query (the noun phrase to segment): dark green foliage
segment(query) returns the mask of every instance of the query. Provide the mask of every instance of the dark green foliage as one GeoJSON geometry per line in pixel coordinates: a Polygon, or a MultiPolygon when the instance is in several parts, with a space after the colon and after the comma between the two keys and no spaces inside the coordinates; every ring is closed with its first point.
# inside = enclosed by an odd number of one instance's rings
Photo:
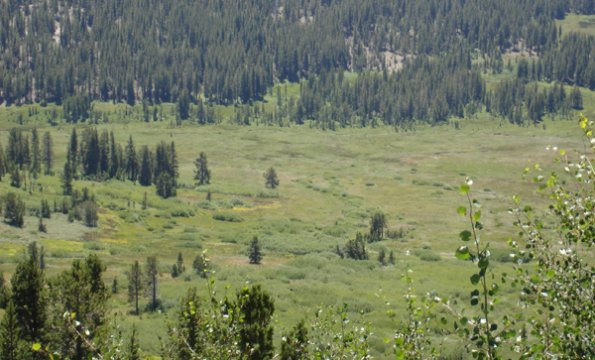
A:
{"type": "Polygon", "coordinates": [[[180,274],[185,272],[185,267],[183,257],[181,252],[179,252],[177,258],[177,263],[176,261],[177,268],[180,274]]]}
{"type": "Polygon", "coordinates": [[[0,273],[0,309],[5,309],[10,299],[10,295],[8,287],[7,287],[5,282],[4,275],[1,271],[0,273]]]}
{"type": "Polygon", "coordinates": [[[291,331],[291,332],[283,337],[280,356],[282,360],[303,360],[308,359],[308,331],[302,319],[291,331]]]}
{"type": "Polygon", "coordinates": [[[7,160],[5,156],[3,148],[1,142],[0,145],[0,181],[2,181],[2,179],[6,174],[8,171],[8,165],[7,160]]]}
{"type": "MultiPolygon", "coordinates": [[[[67,150],[67,158],[66,162],[70,165],[69,173],[72,178],[77,178],[78,174],[79,154],[79,145],[78,136],[75,128],[73,127],[70,138],[69,143],[67,150]]],[[[65,171],[66,174],[66,168],[65,171]]]]}
{"type": "Polygon", "coordinates": [[[24,227],[25,204],[19,196],[14,193],[10,192],[5,196],[4,203],[4,209],[3,213],[4,217],[6,223],[12,226],[19,227],[24,227]]]}
{"type": "Polygon", "coordinates": [[[381,212],[377,212],[370,218],[370,228],[369,239],[371,242],[383,240],[384,236],[384,229],[387,227],[385,215],[381,212]]]}
{"type": "Polygon", "coordinates": [[[139,302],[139,298],[144,288],[144,284],[143,277],[139,262],[135,261],[130,270],[127,274],[128,280],[128,301],[134,304],[134,313],[139,316],[140,313],[139,302]]]}
{"type": "Polygon", "coordinates": [[[54,329],[51,334],[52,342],[63,356],[75,359],[86,359],[93,353],[85,343],[83,338],[69,325],[71,321],[77,321],[84,324],[84,328],[94,335],[99,327],[104,324],[107,309],[106,302],[109,296],[109,292],[103,281],[102,277],[105,267],[96,255],[90,255],[84,261],[74,260],[70,269],[65,271],[49,282],[50,288],[50,294],[54,308],[52,312],[54,329]],[[68,313],[66,319],[62,314],[68,313]]]}
{"type": "Polygon", "coordinates": [[[187,120],[190,116],[189,112],[190,108],[190,97],[187,90],[184,89],[178,99],[177,107],[178,115],[181,120],[187,120]]]}
{"type": "Polygon", "coordinates": [[[395,265],[395,259],[393,250],[391,250],[389,254],[388,261],[389,264],[394,265],[395,265]]]}
{"type": "Polygon", "coordinates": [[[141,159],[138,180],[140,185],[145,186],[149,186],[152,184],[153,176],[153,169],[154,167],[153,162],[153,158],[148,146],[144,145],[141,149],[140,158],[141,159]]]}
{"type": "Polygon", "coordinates": [[[268,188],[275,189],[279,184],[279,180],[277,176],[277,174],[274,168],[270,167],[263,175],[265,179],[265,186],[268,188]]]}
{"type": "Polygon", "coordinates": [[[11,179],[10,184],[12,187],[19,188],[21,187],[21,175],[18,167],[14,166],[11,173],[11,179]]]}
{"type": "Polygon", "coordinates": [[[20,261],[17,265],[11,280],[11,291],[18,325],[19,333],[22,339],[28,342],[34,342],[41,341],[45,338],[47,329],[47,297],[43,272],[39,265],[39,260],[36,243],[32,243],[29,248],[29,257],[20,261]]]}
{"type": "Polygon", "coordinates": [[[65,195],[71,195],[73,191],[73,167],[70,161],[67,160],[65,163],[63,173],[61,179],[63,191],[64,196],[65,195]]]}
{"type": "Polygon", "coordinates": [[[176,359],[185,360],[190,360],[194,359],[193,354],[200,354],[204,346],[205,336],[203,327],[205,322],[202,318],[202,314],[199,307],[201,303],[195,288],[190,288],[187,292],[186,296],[182,298],[178,315],[178,320],[176,336],[173,338],[174,342],[174,351],[176,359]]]}
{"type": "Polygon", "coordinates": [[[139,168],[138,160],[132,136],[130,136],[126,147],[125,160],[125,168],[126,178],[131,181],[135,182],[137,180],[139,168]]]}
{"type": "Polygon", "coordinates": [[[115,276],[112,282],[111,291],[112,294],[117,294],[119,291],[119,287],[118,278],[116,277],[115,276]]]}
{"type": "Polygon", "coordinates": [[[86,96],[80,95],[76,95],[65,98],[63,104],[63,108],[64,118],[67,122],[74,123],[85,121],[89,118],[91,109],[91,100],[86,96]]]}
{"type": "Polygon", "coordinates": [[[169,173],[165,172],[159,175],[156,180],[156,184],[157,194],[163,198],[168,198],[176,195],[176,181],[169,173]]]}
{"type": "Polygon", "coordinates": [[[139,341],[137,337],[137,333],[136,326],[133,324],[129,340],[127,346],[127,353],[125,359],[128,360],[141,360],[140,347],[139,341]]]}
{"type": "Polygon", "coordinates": [[[198,185],[209,184],[211,175],[209,168],[208,170],[207,158],[205,152],[200,152],[199,156],[194,163],[196,168],[194,180],[195,179],[198,185]]]}
{"type": "Polygon", "coordinates": [[[42,156],[40,145],[40,140],[37,128],[33,128],[31,134],[31,148],[30,152],[31,156],[30,171],[35,179],[41,172],[41,168],[42,156]]]}
{"type": "Polygon", "coordinates": [[[386,250],[383,248],[382,247],[379,251],[378,256],[378,261],[382,266],[386,266],[387,265],[386,254],[386,250]]]}
{"type": "Polygon", "coordinates": [[[365,244],[366,243],[365,238],[361,233],[357,233],[355,239],[349,240],[342,251],[343,255],[349,258],[356,260],[368,260],[368,255],[366,251],[365,244]]]}
{"type": "Polygon", "coordinates": [[[6,159],[9,164],[12,164],[11,167],[18,167],[19,169],[23,169],[27,167],[30,163],[30,154],[29,141],[27,136],[23,134],[21,130],[16,128],[11,128],[9,132],[8,141],[8,145],[6,151],[6,159]]]}
{"type": "Polygon", "coordinates": [[[248,251],[248,255],[250,264],[260,264],[262,260],[262,258],[261,247],[258,239],[255,235],[251,241],[249,245],[248,251]]]}
{"type": "Polygon", "coordinates": [[[270,295],[261,289],[260,285],[256,285],[244,289],[237,294],[237,305],[239,309],[239,331],[240,339],[239,346],[241,351],[246,358],[250,360],[258,360],[271,359],[273,356],[273,328],[271,323],[271,319],[274,312],[274,304],[270,295]]]}
{"type": "Polygon", "coordinates": [[[85,225],[89,227],[97,227],[98,223],[98,207],[95,201],[88,200],[83,202],[80,206],[80,211],[82,211],[82,219],[85,225]]]}
{"type": "Polygon", "coordinates": [[[575,86],[572,90],[570,94],[568,99],[570,108],[577,110],[582,110],[583,108],[583,103],[582,94],[579,88],[575,86]]]}
{"type": "Polygon", "coordinates": [[[44,175],[51,175],[53,166],[53,142],[50,133],[46,131],[43,136],[43,142],[42,146],[43,150],[42,160],[44,165],[44,175]]]}
{"type": "Polygon", "coordinates": [[[12,301],[9,301],[6,307],[5,313],[0,325],[0,359],[13,360],[24,359],[20,356],[22,348],[21,341],[21,335],[15,307],[12,301]]]}
{"type": "Polygon", "coordinates": [[[48,219],[51,218],[51,210],[49,204],[49,203],[46,199],[42,199],[41,201],[40,210],[40,214],[39,212],[40,217],[48,219]]]}
{"type": "Polygon", "coordinates": [[[158,262],[156,256],[150,256],[147,258],[146,271],[146,289],[150,297],[150,303],[148,307],[150,311],[157,311],[159,304],[157,296],[157,285],[159,273],[158,268],[158,262]]]}

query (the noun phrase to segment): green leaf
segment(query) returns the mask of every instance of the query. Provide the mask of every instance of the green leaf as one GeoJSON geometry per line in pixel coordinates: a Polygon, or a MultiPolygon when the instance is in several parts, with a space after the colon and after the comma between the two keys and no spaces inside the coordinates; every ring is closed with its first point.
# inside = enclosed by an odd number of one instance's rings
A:
{"type": "Polygon", "coordinates": [[[460,193],[464,195],[466,195],[468,194],[470,190],[470,186],[466,184],[462,184],[460,187],[460,193]]]}
{"type": "Polygon", "coordinates": [[[459,206],[457,209],[457,213],[461,216],[466,216],[467,212],[467,210],[465,206],[459,206]]]}
{"type": "Polygon", "coordinates": [[[487,268],[489,265],[489,259],[486,257],[479,259],[478,267],[481,269],[487,269],[487,268]]]}
{"type": "Polygon", "coordinates": [[[33,351],[37,351],[36,352],[41,350],[41,344],[37,343],[33,343],[31,348],[33,351]]]}
{"type": "Polygon", "coordinates": [[[459,236],[461,240],[466,242],[470,240],[472,235],[473,234],[469,231],[467,230],[460,232],[459,236]]]}
{"type": "Polygon", "coordinates": [[[473,274],[470,279],[472,284],[475,285],[477,285],[479,283],[480,279],[481,278],[479,274],[473,274]]]}
{"type": "Polygon", "coordinates": [[[462,260],[467,260],[471,258],[471,255],[467,246],[460,246],[456,251],[455,255],[457,259],[462,260]]]}
{"type": "Polygon", "coordinates": [[[475,212],[473,216],[473,220],[476,222],[480,220],[481,218],[481,210],[480,212],[479,210],[475,212]]]}

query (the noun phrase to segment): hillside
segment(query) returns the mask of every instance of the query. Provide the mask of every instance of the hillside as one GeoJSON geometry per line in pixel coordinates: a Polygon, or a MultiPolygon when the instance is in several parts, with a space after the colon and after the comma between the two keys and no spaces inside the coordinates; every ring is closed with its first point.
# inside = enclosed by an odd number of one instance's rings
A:
{"type": "Polygon", "coordinates": [[[593,214],[593,120],[595,116],[595,20],[593,0],[276,0],[124,1],[0,0],[0,359],[326,359],[441,359],[545,357],[588,359],[595,355],[593,288],[593,214]]]}

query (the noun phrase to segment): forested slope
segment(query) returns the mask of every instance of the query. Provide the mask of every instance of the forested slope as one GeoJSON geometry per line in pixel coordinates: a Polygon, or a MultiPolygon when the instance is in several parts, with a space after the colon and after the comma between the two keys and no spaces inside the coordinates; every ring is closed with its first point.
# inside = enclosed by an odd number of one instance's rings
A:
{"type": "Polygon", "coordinates": [[[571,11],[590,14],[594,11],[593,0],[432,0],[426,1],[404,0],[262,0],[248,1],[216,0],[184,1],[130,0],[126,1],[40,0],[20,1],[9,0],[0,2],[0,102],[19,103],[35,101],[59,102],[77,93],[95,100],[137,101],[143,99],[153,102],[176,102],[182,95],[195,99],[200,95],[211,102],[222,103],[248,102],[261,98],[276,80],[296,81],[332,70],[384,70],[391,73],[409,60],[448,53],[459,53],[465,61],[439,66],[471,68],[471,54],[485,59],[484,66],[497,71],[502,68],[502,54],[512,49],[545,55],[541,77],[594,87],[592,39],[571,39],[559,46],[560,34],[553,21],[571,11]],[[557,60],[574,58],[582,62],[557,64],[557,60]]]}

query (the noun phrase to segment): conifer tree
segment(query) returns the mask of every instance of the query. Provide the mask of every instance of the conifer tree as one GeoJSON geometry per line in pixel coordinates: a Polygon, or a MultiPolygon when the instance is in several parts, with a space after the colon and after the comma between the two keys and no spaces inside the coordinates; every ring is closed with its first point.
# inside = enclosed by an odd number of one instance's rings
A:
{"type": "Polygon", "coordinates": [[[195,161],[196,170],[195,171],[195,179],[198,185],[209,184],[210,182],[210,178],[211,174],[207,164],[207,158],[205,153],[201,152],[198,157],[195,161]]]}
{"type": "Polygon", "coordinates": [[[44,174],[47,175],[51,175],[53,166],[53,143],[52,138],[49,132],[45,132],[43,136],[43,152],[44,174]]]}
{"type": "Polygon", "coordinates": [[[47,305],[47,300],[44,276],[43,272],[39,266],[39,259],[37,253],[37,247],[35,243],[31,243],[29,250],[29,258],[20,261],[17,265],[14,273],[11,279],[11,299],[14,304],[19,331],[22,339],[30,343],[43,341],[46,335],[47,305]]]}
{"type": "Polygon", "coordinates": [[[42,155],[40,145],[40,140],[37,128],[33,128],[31,134],[31,158],[30,171],[35,179],[41,173],[41,169],[42,155]]]}
{"type": "Polygon", "coordinates": [[[135,182],[138,176],[138,160],[132,136],[130,136],[128,143],[126,147],[126,176],[128,180],[135,182]]]}
{"type": "Polygon", "coordinates": [[[277,174],[274,168],[270,167],[264,174],[265,182],[265,186],[269,188],[275,189],[279,184],[279,178],[278,180],[277,174]]]}
{"type": "Polygon", "coordinates": [[[11,192],[6,195],[3,215],[4,213],[5,222],[11,226],[20,227],[24,227],[25,204],[19,196],[11,192]]]}
{"type": "Polygon", "coordinates": [[[181,252],[179,252],[177,257],[177,261],[176,263],[178,270],[180,274],[185,272],[185,268],[183,256],[181,252]]]}
{"type": "Polygon", "coordinates": [[[149,308],[153,311],[157,310],[158,306],[157,291],[157,284],[159,272],[158,269],[158,262],[156,256],[149,256],[147,259],[146,270],[147,288],[150,298],[150,303],[149,308]]]}
{"type": "Polygon", "coordinates": [[[291,332],[283,337],[282,345],[280,354],[281,360],[297,360],[308,359],[308,331],[305,325],[303,319],[293,328],[291,332]]]}
{"type": "Polygon", "coordinates": [[[260,244],[258,238],[254,236],[251,241],[249,247],[248,255],[250,264],[260,264],[262,259],[262,256],[260,244]]]}
{"type": "Polygon", "coordinates": [[[271,359],[273,356],[273,328],[271,323],[271,319],[274,312],[274,304],[269,294],[261,289],[260,285],[256,285],[244,289],[237,294],[237,302],[240,312],[241,320],[239,323],[240,328],[239,332],[240,338],[239,345],[243,355],[246,359],[253,360],[271,359]]]}
{"type": "Polygon", "coordinates": [[[7,160],[5,156],[4,151],[1,144],[0,145],[0,181],[2,181],[2,179],[8,171],[8,165],[7,160]]]}
{"type": "Polygon", "coordinates": [[[153,169],[154,167],[153,162],[152,155],[148,147],[146,145],[141,148],[140,159],[141,157],[138,179],[140,185],[145,186],[150,186],[152,182],[153,178],[153,169]]]}
{"type": "MultiPolygon", "coordinates": [[[[67,156],[67,162],[70,167],[69,172],[71,179],[77,178],[77,171],[79,160],[79,149],[78,138],[76,128],[73,127],[70,138],[68,147],[67,156]]],[[[66,168],[65,171],[66,174],[66,168]]]]}
{"type": "Polygon", "coordinates": [[[138,261],[135,261],[131,268],[130,272],[127,274],[128,278],[128,301],[134,304],[134,311],[135,315],[140,315],[139,302],[139,298],[141,293],[144,288],[143,275],[138,261]]]}
{"type": "Polygon", "coordinates": [[[0,309],[5,309],[10,299],[10,295],[9,290],[5,283],[4,275],[1,271],[0,274],[0,309]]]}
{"type": "Polygon", "coordinates": [[[73,189],[73,167],[68,158],[66,162],[65,161],[64,169],[61,180],[62,180],[62,184],[63,194],[66,195],[72,195],[73,189]]]}
{"type": "Polygon", "coordinates": [[[0,359],[13,360],[20,359],[19,355],[23,354],[20,343],[21,335],[15,307],[13,302],[9,301],[6,307],[3,319],[0,323],[0,359]]]}

